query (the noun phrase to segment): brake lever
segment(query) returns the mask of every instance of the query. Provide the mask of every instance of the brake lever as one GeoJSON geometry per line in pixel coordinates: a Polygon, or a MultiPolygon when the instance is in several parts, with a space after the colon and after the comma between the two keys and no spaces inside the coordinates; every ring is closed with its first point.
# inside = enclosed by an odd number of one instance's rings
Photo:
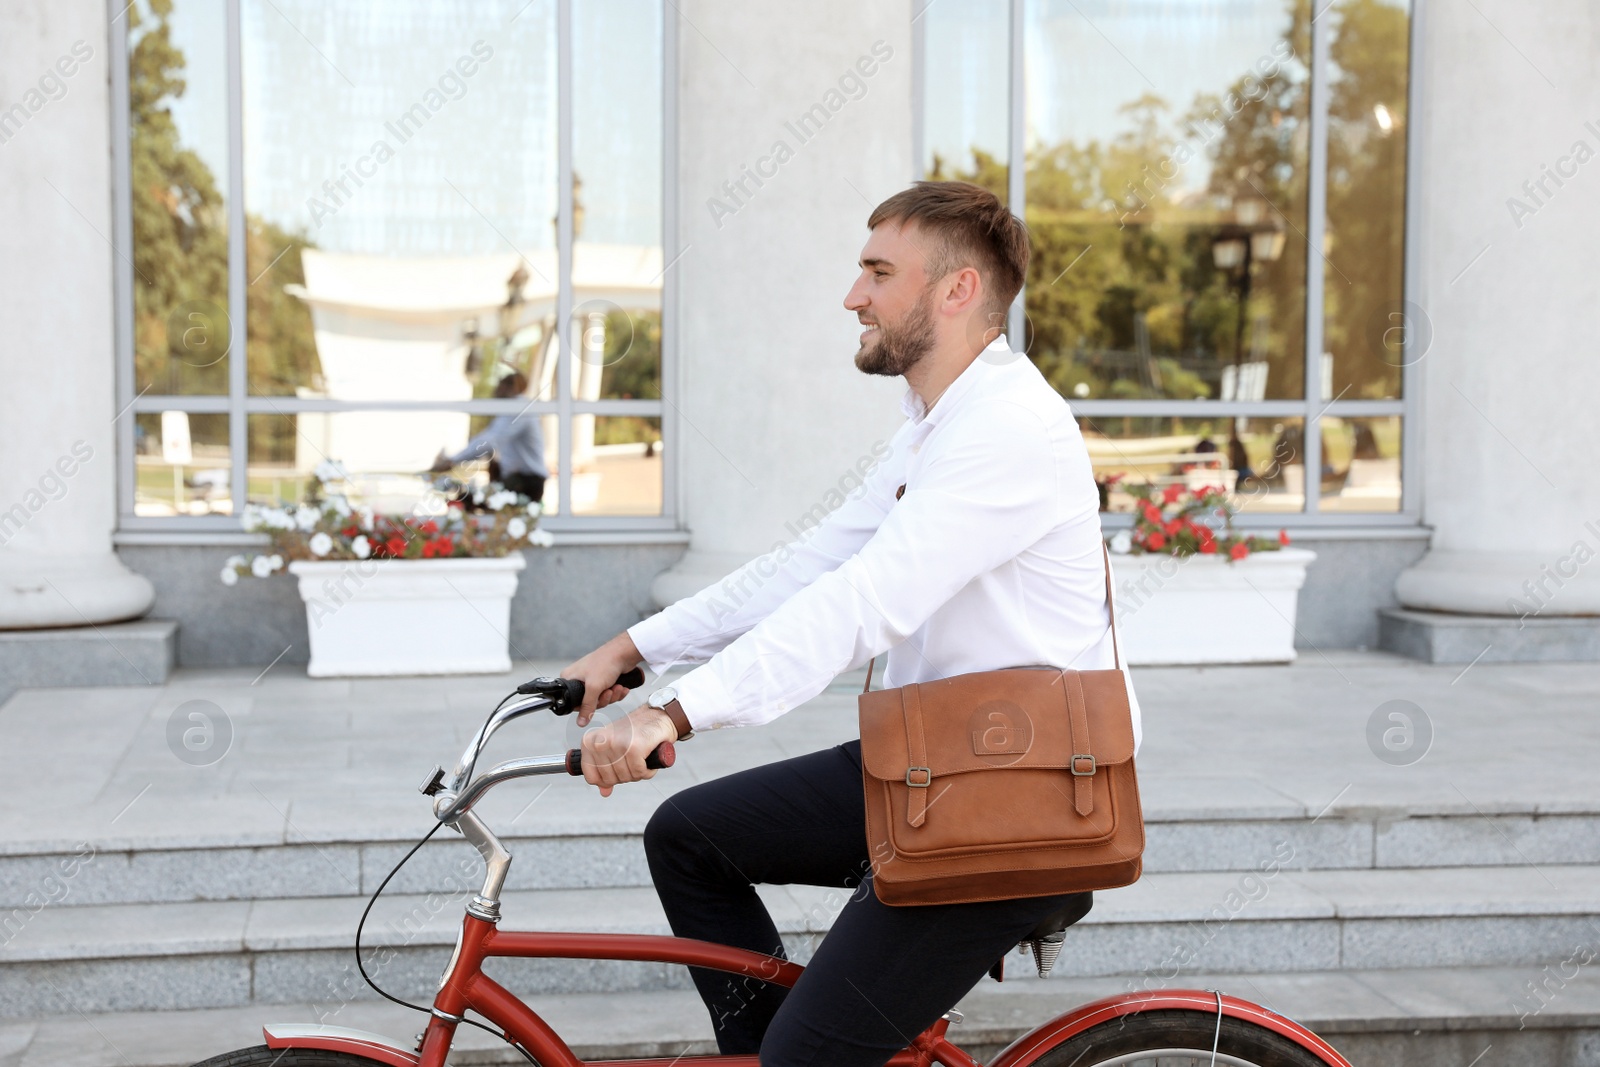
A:
{"type": "MultiPolygon", "coordinates": [[[[540,676],[518,686],[516,692],[525,695],[537,694],[550,698],[552,703],[549,709],[555,715],[562,716],[572,713],[582,705],[586,690],[585,683],[581,680],[544,676],[540,676]]],[[[631,690],[642,686],[645,680],[644,671],[637,667],[621,674],[616,682],[631,690]]]]}

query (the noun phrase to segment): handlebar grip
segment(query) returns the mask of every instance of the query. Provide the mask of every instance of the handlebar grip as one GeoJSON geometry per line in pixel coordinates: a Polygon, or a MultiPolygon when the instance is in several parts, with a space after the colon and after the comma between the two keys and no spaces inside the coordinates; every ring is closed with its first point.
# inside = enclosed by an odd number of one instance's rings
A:
{"type": "MultiPolygon", "coordinates": [[[[661,770],[671,767],[675,762],[675,747],[671,741],[660,743],[646,758],[646,766],[653,770],[661,770]]],[[[569,775],[580,777],[583,775],[581,749],[572,749],[567,753],[566,766],[569,775]]]]}
{"type": "MultiPolygon", "coordinates": [[[[555,714],[564,715],[577,710],[582,704],[587,688],[582,680],[545,677],[539,677],[517,686],[517,692],[524,695],[539,693],[555,698],[550,710],[555,714]]],[[[635,667],[619,676],[616,682],[631,690],[644,685],[645,675],[641,668],[635,667]]]]}

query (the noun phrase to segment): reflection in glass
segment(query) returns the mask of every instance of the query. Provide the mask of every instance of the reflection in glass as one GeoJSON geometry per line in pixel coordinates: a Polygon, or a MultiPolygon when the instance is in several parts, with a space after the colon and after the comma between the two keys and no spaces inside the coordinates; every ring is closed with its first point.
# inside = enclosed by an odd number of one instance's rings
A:
{"type": "MultiPolygon", "coordinates": [[[[248,418],[248,495],[252,502],[273,503],[305,499],[314,482],[313,471],[324,459],[336,459],[348,472],[351,499],[380,511],[406,513],[431,506],[435,475],[430,471],[441,452],[456,455],[466,448],[470,437],[487,426],[491,418],[456,412],[420,411],[353,411],[251,414],[248,418]]],[[[457,464],[450,473],[469,484],[486,485],[490,479],[489,454],[457,464]]],[[[539,422],[548,442],[554,440],[553,415],[539,422]]],[[[545,456],[547,465],[554,468],[553,455],[545,456]]],[[[530,413],[522,418],[542,418],[530,413]]]]}
{"type": "Polygon", "coordinates": [[[158,517],[232,514],[228,415],[219,413],[199,414],[173,410],[136,414],[134,427],[135,515],[158,517]]]}
{"type": "Polygon", "coordinates": [[[228,233],[225,194],[228,182],[224,5],[204,0],[180,0],[173,4],[134,3],[127,11],[130,157],[132,211],[135,392],[156,395],[226,394],[228,386],[228,357],[233,341],[228,315],[228,233]]]}
{"type": "Polygon", "coordinates": [[[1123,484],[1182,485],[1193,491],[1218,485],[1228,491],[1240,512],[1297,512],[1303,510],[1305,497],[1302,418],[1246,418],[1078,417],[1102,496],[1102,510],[1116,512],[1132,511],[1134,498],[1119,488],[1123,484]]]}
{"type": "Polygon", "coordinates": [[[573,7],[573,167],[574,241],[571,391],[576,400],[623,396],[659,398],[660,319],[662,274],[662,126],[661,5],[655,0],[577,0],[573,7]]]}
{"type": "Polygon", "coordinates": [[[1009,57],[1010,0],[918,0],[924,36],[924,83],[923,102],[924,158],[919,161],[928,179],[964,178],[983,186],[1008,202],[1010,66],[1009,57]]]}
{"type": "MultiPolygon", "coordinates": [[[[659,417],[574,415],[573,423],[572,515],[651,516],[662,514],[662,449],[659,417]]],[[[555,477],[545,491],[547,504],[555,499],[555,477]]]]}
{"type": "Polygon", "coordinates": [[[1305,0],[1244,0],[1223,6],[1195,1],[1096,5],[1092,23],[1074,0],[1028,0],[1026,7],[1028,160],[1026,216],[1034,247],[1026,300],[1029,353],[1059,391],[1071,398],[1280,399],[1303,396],[1307,185],[1309,13],[1305,0]]]}
{"type": "Polygon", "coordinates": [[[1326,398],[1369,399],[1399,397],[1404,354],[1398,344],[1406,329],[1415,329],[1404,307],[1404,231],[1409,27],[1409,4],[1404,0],[1336,0],[1328,10],[1330,45],[1327,224],[1329,265],[1325,283],[1326,348],[1332,364],[1325,387],[1326,398]]]}
{"type": "Polygon", "coordinates": [[[402,1],[380,5],[329,5],[316,0],[243,0],[246,194],[252,225],[250,237],[250,389],[253,394],[360,400],[461,400],[489,395],[506,368],[547,342],[556,300],[556,78],[554,0],[402,1]]]}
{"type": "Polygon", "coordinates": [[[1324,473],[1319,507],[1321,511],[1399,512],[1401,500],[1401,470],[1400,461],[1401,419],[1397,416],[1346,419],[1324,416],[1322,420],[1324,473]]]}

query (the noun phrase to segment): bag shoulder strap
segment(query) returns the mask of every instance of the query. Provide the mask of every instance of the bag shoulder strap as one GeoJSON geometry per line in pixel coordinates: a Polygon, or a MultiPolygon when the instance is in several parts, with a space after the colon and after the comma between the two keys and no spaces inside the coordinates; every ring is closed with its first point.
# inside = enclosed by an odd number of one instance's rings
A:
{"type": "MultiPolygon", "coordinates": [[[[1101,537],[1104,571],[1106,604],[1108,612],[1108,626],[1113,642],[1114,663],[1115,669],[1122,669],[1115,622],[1112,575],[1108,549],[1105,540],[1101,537]]],[[[869,662],[862,694],[870,692],[875,660],[874,656],[869,662]]],[[[903,494],[906,486],[902,485],[896,493],[897,501],[903,494]]]]}

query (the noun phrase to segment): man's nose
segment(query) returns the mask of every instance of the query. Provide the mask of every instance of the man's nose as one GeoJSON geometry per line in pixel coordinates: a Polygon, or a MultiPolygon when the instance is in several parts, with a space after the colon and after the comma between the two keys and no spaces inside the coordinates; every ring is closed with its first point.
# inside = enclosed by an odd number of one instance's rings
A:
{"type": "Polygon", "coordinates": [[[859,311],[865,308],[869,303],[862,291],[862,286],[859,280],[847,293],[843,303],[846,309],[852,311],[859,311]]]}

